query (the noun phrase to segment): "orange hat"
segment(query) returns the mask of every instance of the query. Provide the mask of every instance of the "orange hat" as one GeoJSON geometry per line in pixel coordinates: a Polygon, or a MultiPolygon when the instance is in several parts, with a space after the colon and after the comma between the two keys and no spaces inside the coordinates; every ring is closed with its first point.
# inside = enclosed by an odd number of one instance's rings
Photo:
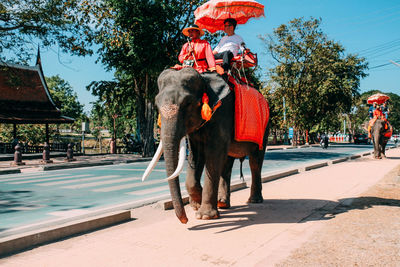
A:
{"type": "Polygon", "coordinates": [[[198,25],[193,24],[193,25],[183,29],[182,32],[185,36],[189,36],[189,30],[198,30],[200,33],[200,37],[204,35],[204,31],[197,26],[198,25]]]}

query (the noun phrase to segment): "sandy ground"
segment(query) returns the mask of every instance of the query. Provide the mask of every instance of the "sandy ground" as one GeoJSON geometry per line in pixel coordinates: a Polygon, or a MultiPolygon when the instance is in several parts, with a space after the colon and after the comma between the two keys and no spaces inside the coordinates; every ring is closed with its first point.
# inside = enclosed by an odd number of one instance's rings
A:
{"type": "Polygon", "coordinates": [[[249,195],[249,188],[232,193],[232,209],[221,211],[221,219],[206,221],[195,220],[194,212],[186,206],[189,221],[187,225],[181,225],[175,217],[174,211],[163,211],[156,204],[132,210],[132,221],[32,249],[0,260],[0,266],[188,266],[400,266],[400,181],[399,177],[400,163],[400,148],[387,151],[388,158],[383,160],[373,160],[370,156],[306,172],[263,184],[264,203],[247,205],[245,202],[249,195]]]}
{"type": "Polygon", "coordinates": [[[333,211],[329,211],[324,218],[329,218],[323,228],[313,234],[309,241],[302,245],[302,247],[296,250],[285,260],[276,265],[279,266],[388,266],[400,266],[400,165],[388,174],[377,184],[362,194],[351,203],[338,205],[333,211]]]}

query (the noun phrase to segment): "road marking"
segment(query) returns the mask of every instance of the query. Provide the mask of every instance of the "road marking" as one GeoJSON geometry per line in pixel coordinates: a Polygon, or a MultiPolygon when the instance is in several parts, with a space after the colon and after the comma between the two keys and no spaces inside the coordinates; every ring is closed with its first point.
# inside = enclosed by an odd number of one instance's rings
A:
{"type": "MultiPolygon", "coordinates": [[[[168,183],[164,180],[152,180],[154,181],[141,182],[131,183],[117,186],[102,188],[92,190],[92,191],[97,192],[107,192],[116,191],[124,189],[142,187],[148,185],[160,184],[164,184],[168,183]]],[[[136,179],[140,181],[142,179],[140,178],[136,179]]]]}
{"type": "Polygon", "coordinates": [[[136,178],[133,177],[128,178],[118,179],[113,180],[98,182],[89,183],[77,185],[65,186],[61,188],[74,189],[79,189],[84,188],[93,187],[101,185],[105,185],[109,184],[118,183],[122,182],[131,181],[136,178]]]}
{"type": "Polygon", "coordinates": [[[17,178],[13,178],[7,177],[6,179],[0,180],[0,182],[15,181],[31,179],[44,178],[53,177],[57,177],[66,174],[58,174],[46,175],[45,173],[41,173],[41,175],[31,176],[26,176],[22,177],[20,176],[17,178]]]}
{"type": "Polygon", "coordinates": [[[91,176],[90,174],[83,174],[85,175],[68,176],[59,177],[55,178],[50,178],[38,179],[28,180],[26,181],[10,182],[7,184],[21,184],[32,183],[43,182],[48,181],[61,180],[80,177],[84,177],[91,176]]]}
{"type": "MultiPolygon", "coordinates": [[[[129,192],[128,192],[125,194],[141,196],[148,194],[155,193],[160,193],[164,191],[169,190],[168,186],[166,185],[162,185],[164,186],[154,187],[156,188],[151,188],[144,190],[129,192]]],[[[180,183],[180,185],[182,188],[185,184],[185,182],[180,183]]]]}
{"type": "MultiPolygon", "coordinates": [[[[114,172],[114,170],[119,171],[136,171],[143,172],[147,169],[143,168],[140,168],[142,169],[112,169],[114,172]]],[[[154,169],[153,172],[166,172],[166,170],[164,169],[154,169]]]]}
{"type": "MultiPolygon", "coordinates": [[[[101,180],[109,178],[117,178],[122,176],[116,175],[109,175],[107,176],[99,176],[86,178],[80,179],[76,179],[64,181],[60,181],[54,182],[44,183],[38,184],[36,185],[43,186],[49,186],[65,184],[80,182],[90,181],[95,180],[101,180]]],[[[88,176],[90,175],[85,175],[88,176]]]]}

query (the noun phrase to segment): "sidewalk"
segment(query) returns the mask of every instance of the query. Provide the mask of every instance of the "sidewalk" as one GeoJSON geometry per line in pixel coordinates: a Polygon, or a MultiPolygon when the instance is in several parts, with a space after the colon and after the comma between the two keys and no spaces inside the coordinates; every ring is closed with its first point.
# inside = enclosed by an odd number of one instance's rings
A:
{"type": "MultiPolygon", "coordinates": [[[[388,159],[375,160],[368,156],[293,175],[286,178],[263,184],[264,203],[246,205],[246,201],[249,195],[249,188],[232,193],[232,209],[222,210],[220,219],[207,221],[196,220],[191,207],[185,206],[189,221],[186,225],[180,224],[173,211],[164,211],[157,205],[145,206],[131,211],[132,218],[129,222],[43,246],[0,260],[1,266],[188,266],[210,266],[214,265],[231,266],[273,266],[284,260],[327,223],[336,217],[326,215],[338,206],[351,204],[360,194],[376,184],[400,164],[400,148],[387,150],[388,159]]],[[[376,251],[365,251],[370,255],[376,251]]],[[[321,253],[327,253],[322,249],[321,253]]]]}

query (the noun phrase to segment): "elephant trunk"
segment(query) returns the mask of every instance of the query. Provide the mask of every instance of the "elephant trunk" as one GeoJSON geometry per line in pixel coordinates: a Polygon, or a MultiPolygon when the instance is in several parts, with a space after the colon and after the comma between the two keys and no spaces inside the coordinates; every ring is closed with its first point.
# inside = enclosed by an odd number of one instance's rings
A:
{"type": "Polygon", "coordinates": [[[374,157],[376,158],[380,158],[381,156],[382,136],[382,132],[381,134],[380,129],[374,129],[374,132],[373,130],[372,134],[374,149],[374,157]]]}
{"type": "MultiPolygon", "coordinates": [[[[182,199],[179,180],[179,176],[172,177],[173,174],[176,174],[176,170],[178,165],[178,154],[179,140],[175,140],[174,138],[170,138],[166,136],[164,136],[163,140],[164,156],[166,167],[167,174],[169,178],[168,181],[170,191],[173,205],[175,210],[176,215],[181,222],[181,223],[186,224],[188,220],[185,211],[182,199]]],[[[182,148],[180,157],[184,157],[186,155],[182,155],[182,148]]]]}

